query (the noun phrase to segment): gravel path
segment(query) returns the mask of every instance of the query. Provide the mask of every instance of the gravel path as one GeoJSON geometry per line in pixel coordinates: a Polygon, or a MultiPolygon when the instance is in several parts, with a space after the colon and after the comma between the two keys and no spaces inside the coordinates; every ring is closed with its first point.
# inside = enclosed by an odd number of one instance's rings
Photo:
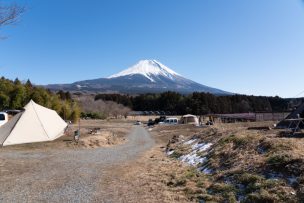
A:
{"type": "Polygon", "coordinates": [[[73,149],[38,151],[0,151],[0,158],[5,161],[0,164],[0,202],[112,202],[116,199],[115,194],[108,195],[106,191],[100,190],[103,179],[109,176],[116,167],[135,159],[142,153],[148,150],[154,145],[154,141],[143,127],[135,127],[128,136],[128,140],[124,145],[120,145],[109,148],[86,149],[80,150],[73,149]],[[12,171],[9,167],[13,167],[12,171]]]}

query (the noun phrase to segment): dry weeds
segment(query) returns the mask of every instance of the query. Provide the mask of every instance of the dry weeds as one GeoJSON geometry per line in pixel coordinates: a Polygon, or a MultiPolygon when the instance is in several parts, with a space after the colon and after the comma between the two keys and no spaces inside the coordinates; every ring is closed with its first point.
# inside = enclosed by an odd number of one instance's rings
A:
{"type": "MultiPolygon", "coordinates": [[[[282,130],[271,129],[273,122],[259,122],[251,123],[220,124],[206,128],[199,128],[187,126],[183,126],[157,127],[151,131],[158,137],[162,137],[162,140],[169,138],[173,140],[166,146],[175,152],[171,157],[177,158],[189,152],[181,142],[195,138],[205,143],[213,143],[212,148],[207,157],[208,161],[204,165],[213,170],[213,174],[208,176],[201,175],[195,175],[193,180],[198,183],[192,190],[184,190],[189,199],[196,198],[196,200],[223,202],[234,202],[238,201],[245,202],[300,202],[304,201],[303,197],[304,171],[303,147],[304,141],[301,134],[297,136],[291,136],[282,130]],[[269,125],[270,129],[261,127],[269,125]],[[204,178],[204,184],[200,184],[204,178]],[[257,129],[252,129],[252,127],[257,127],[257,129]]],[[[172,186],[177,185],[173,181],[172,186]]]]}

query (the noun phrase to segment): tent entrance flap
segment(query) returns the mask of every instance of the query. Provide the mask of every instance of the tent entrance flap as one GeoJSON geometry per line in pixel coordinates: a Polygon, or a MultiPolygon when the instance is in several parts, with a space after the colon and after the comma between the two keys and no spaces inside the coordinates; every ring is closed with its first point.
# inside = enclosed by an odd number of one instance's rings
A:
{"type": "Polygon", "coordinates": [[[14,116],[14,117],[1,127],[0,128],[0,145],[4,145],[3,144],[14,128],[19,120],[23,113],[24,112],[21,112],[14,116]]]}

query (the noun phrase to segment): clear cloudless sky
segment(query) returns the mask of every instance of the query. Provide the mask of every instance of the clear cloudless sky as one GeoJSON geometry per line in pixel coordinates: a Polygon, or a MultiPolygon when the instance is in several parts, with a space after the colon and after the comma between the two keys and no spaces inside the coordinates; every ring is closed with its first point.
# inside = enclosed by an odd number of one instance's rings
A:
{"type": "Polygon", "coordinates": [[[109,76],[133,65],[141,59],[156,59],[182,75],[199,83],[232,92],[252,95],[266,95],[286,97],[294,97],[304,89],[304,1],[300,0],[3,0],[2,3],[14,2],[26,6],[27,10],[17,24],[0,29],[0,36],[5,36],[5,40],[0,40],[0,75],[13,79],[17,77],[22,80],[30,79],[34,84],[66,83],[109,76]]]}

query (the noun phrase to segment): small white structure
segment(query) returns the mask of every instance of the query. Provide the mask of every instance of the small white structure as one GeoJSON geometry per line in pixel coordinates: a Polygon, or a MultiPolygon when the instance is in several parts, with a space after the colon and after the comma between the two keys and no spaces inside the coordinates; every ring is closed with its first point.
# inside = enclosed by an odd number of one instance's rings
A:
{"type": "Polygon", "coordinates": [[[7,145],[11,145],[36,142],[51,141],[56,139],[64,134],[65,129],[67,126],[66,122],[58,115],[56,111],[46,108],[37,104],[32,100],[24,107],[24,111],[14,116],[13,118],[0,128],[0,145],[6,146],[7,145]]]}
{"type": "Polygon", "coordinates": [[[4,112],[0,112],[0,127],[6,123],[8,122],[8,114],[4,112]]]}
{"type": "Polygon", "coordinates": [[[198,126],[199,126],[199,121],[197,117],[197,116],[189,114],[182,116],[180,120],[180,123],[183,124],[192,124],[198,126]]]}

